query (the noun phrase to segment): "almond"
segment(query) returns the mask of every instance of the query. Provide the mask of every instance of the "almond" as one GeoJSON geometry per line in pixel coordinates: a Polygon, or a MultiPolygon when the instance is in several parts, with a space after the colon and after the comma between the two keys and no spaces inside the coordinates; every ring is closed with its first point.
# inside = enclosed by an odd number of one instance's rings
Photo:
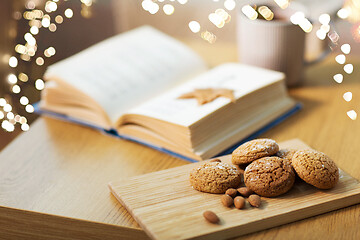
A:
{"type": "Polygon", "coordinates": [[[261,204],[261,200],[260,196],[253,194],[251,195],[250,195],[248,199],[247,199],[251,206],[255,207],[259,207],[261,204]]]}
{"type": "Polygon", "coordinates": [[[242,188],[238,188],[237,191],[244,197],[249,197],[252,193],[253,195],[253,191],[246,187],[240,187],[242,188]]]}
{"type": "Polygon", "coordinates": [[[203,217],[209,222],[214,224],[219,223],[220,219],[219,218],[214,212],[208,210],[204,212],[203,213],[203,217]]]}
{"type": "Polygon", "coordinates": [[[245,199],[243,197],[239,196],[234,199],[234,204],[237,209],[241,209],[245,207],[245,199]]]}
{"type": "Polygon", "coordinates": [[[221,200],[222,204],[226,207],[231,207],[233,205],[234,201],[232,197],[226,194],[224,194],[221,198],[221,200]]]}
{"type": "Polygon", "coordinates": [[[237,194],[237,190],[233,188],[230,188],[224,193],[232,197],[233,198],[235,198],[237,194]]]}

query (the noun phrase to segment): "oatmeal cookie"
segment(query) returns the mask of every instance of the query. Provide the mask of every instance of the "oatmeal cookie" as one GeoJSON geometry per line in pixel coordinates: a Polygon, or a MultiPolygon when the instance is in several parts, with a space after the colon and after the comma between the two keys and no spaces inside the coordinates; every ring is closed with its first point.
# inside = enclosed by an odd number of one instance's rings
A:
{"type": "Polygon", "coordinates": [[[240,185],[241,181],[241,175],[235,166],[232,166],[229,164],[221,162],[207,162],[193,169],[190,173],[190,183],[194,189],[202,192],[213,193],[225,193],[226,190],[230,188],[236,188],[240,185]]]}
{"type": "Polygon", "coordinates": [[[328,189],[334,187],[338,181],[339,177],[339,170],[334,161],[325,154],[321,152],[314,150],[297,150],[292,159],[292,164],[295,170],[299,177],[309,184],[314,186],[320,189],[328,189]]]}
{"type": "Polygon", "coordinates": [[[279,151],[279,147],[278,145],[274,140],[270,139],[254,139],[256,140],[249,141],[241,145],[236,149],[233,151],[232,156],[232,163],[237,165],[250,163],[255,160],[264,157],[271,156],[275,154],[279,151]]]}
{"type": "Polygon", "coordinates": [[[259,195],[266,197],[274,197],[285,193],[290,190],[294,183],[295,179],[295,174],[290,164],[278,157],[265,157],[260,159],[256,160],[247,166],[244,173],[244,181],[246,186],[253,191],[259,195]]]}

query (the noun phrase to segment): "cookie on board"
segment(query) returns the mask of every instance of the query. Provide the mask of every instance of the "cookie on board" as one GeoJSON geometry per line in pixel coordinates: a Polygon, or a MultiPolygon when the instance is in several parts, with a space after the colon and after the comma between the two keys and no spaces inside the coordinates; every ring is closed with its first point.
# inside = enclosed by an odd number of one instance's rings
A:
{"type": "Polygon", "coordinates": [[[279,147],[278,145],[274,140],[270,139],[256,139],[247,142],[241,145],[233,151],[232,156],[232,163],[237,165],[250,163],[255,160],[260,158],[274,155],[279,151],[279,147]]]}
{"type": "Polygon", "coordinates": [[[236,188],[240,185],[241,181],[241,175],[235,166],[232,166],[229,164],[221,162],[205,162],[205,163],[193,169],[190,173],[190,183],[192,187],[196,190],[203,192],[212,193],[225,193],[226,190],[230,188],[236,188]]]}
{"type": "Polygon", "coordinates": [[[253,191],[259,195],[266,197],[273,197],[278,196],[285,193],[291,189],[294,183],[295,179],[295,174],[290,164],[282,159],[278,157],[265,157],[254,161],[246,167],[244,174],[244,181],[246,186],[253,191]]]}
{"type": "Polygon", "coordinates": [[[292,165],[299,177],[309,184],[314,186],[320,189],[328,189],[334,187],[338,181],[339,177],[339,170],[334,161],[325,154],[321,152],[314,150],[297,150],[292,159],[292,165]]]}
{"type": "Polygon", "coordinates": [[[285,161],[287,161],[290,165],[291,163],[291,161],[293,156],[297,150],[293,149],[283,149],[279,150],[276,154],[276,156],[277,156],[281,158],[285,161]]]}

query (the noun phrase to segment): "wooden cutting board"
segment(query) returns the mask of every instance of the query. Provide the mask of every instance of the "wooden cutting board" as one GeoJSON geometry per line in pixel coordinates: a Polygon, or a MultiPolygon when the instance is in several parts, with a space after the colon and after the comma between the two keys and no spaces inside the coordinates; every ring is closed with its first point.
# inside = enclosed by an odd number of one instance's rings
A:
{"type": "MultiPolygon", "coordinates": [[[[266,229],[324,213],[355,204],[360,203],[360,183],[349,175],[340,170],[340,179],[336,187],[330,190],[319,190],[303,182],[296,182],[292,190],[281,196],[274,198],[262,198],[262,206],[258,208],[253,208],[247,205],[246,209],[227,208],[222,205],[220,199],[221,195],[215,194],[202,193],[195,190],[189,185],[189,176],[190,170],[202,163],[200,162],[126,179],[109,183],[110,190],[114,195],[126,208],[139,224],[152,239],[224,239],[266,229]],[[212,210],[220,217],[221,223],[217,225],[206,222],[201,214],[207,210],[212,210]]],[[[303,149],[309,147],[299,140],[295,139],[280,144],[280,148],[288,148],[303,149]]],[[[221,157],[223,162],[230,162],[230,156],[221,157]]]]}

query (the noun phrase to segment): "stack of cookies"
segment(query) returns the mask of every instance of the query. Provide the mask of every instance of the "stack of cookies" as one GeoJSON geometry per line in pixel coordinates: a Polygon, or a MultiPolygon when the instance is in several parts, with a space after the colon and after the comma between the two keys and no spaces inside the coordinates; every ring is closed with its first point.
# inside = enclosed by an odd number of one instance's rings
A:
{"type": "Polygon", "coordinates": [[[328,189],[335,186],[339,177],[339,170],[335,163],[325,154],[314,150],[304,150],[280,149],[277,143],[271,139],[256,139],[245,143],[238,147],[232,154],[232,163],[236,165],[246,166],[244,173],[244,182],[247,187],[259,195],[267,197],[273,197],[278,196],[287,192],[291,189],[295,181],[296,174],[303,180],[309,184],[321,189],[328,189]]]}
{"type": "Polygon", "coordinates": [[[335,163],[325,154],[314,150],[303,150],[279,149],[279,145],[273,139],[256,139],[243,144],[233,151],[232,156],[232,162],[235,166],[218,161],[207,162],[191,171],[190,176],[190,182],[194,189],[204,192],[213,193],[225,193],[226,189],[239,187],[241,180],[241,172],[239,169],[245,169],[243,174],[245,186],[260,196],[269,197],[276,197],[289,191],[294,184],[296,175],[309,184],[321,189],[328,189],[334,187],[338,181],[339,177],[339,170],[335,163]]]}

